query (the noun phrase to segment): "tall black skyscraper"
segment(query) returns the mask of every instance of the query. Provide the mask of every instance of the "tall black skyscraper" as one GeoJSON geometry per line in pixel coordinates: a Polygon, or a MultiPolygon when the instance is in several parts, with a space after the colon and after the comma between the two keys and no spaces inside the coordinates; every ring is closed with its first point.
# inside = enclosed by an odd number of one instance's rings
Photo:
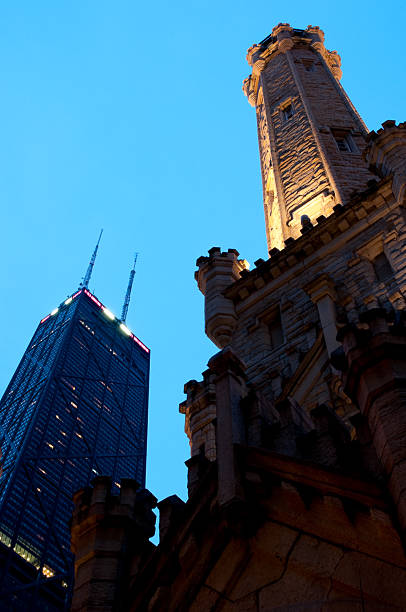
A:
{"type": "Polygon", "coordinates": [[[68,601],[73,572],[69,528],[73,492],[85,486],[98,474],[111,475],[116,488],[122,477],[136,478],[141,485],[145,485],[146,441],[150,350],[84,286],[41,321],[0,403],[0,434],[2,473],[0,480],[0,610],[7,610],[61,610],[68,601]]]}

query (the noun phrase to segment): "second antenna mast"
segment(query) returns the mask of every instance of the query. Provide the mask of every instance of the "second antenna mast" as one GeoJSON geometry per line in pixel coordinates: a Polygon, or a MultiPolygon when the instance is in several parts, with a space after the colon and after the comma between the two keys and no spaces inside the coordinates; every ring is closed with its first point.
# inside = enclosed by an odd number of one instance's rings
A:
{"type": "Polygon", "coordinates": [[[124,322],[126,321],[131,295],[132,288],[135,274],[135,268],[137,260],[138,254],[139,253],[135,253],[135,255],[132,269],[131,270],[127,289],[124,302],[121,316],[121,320],[124,322]]]}

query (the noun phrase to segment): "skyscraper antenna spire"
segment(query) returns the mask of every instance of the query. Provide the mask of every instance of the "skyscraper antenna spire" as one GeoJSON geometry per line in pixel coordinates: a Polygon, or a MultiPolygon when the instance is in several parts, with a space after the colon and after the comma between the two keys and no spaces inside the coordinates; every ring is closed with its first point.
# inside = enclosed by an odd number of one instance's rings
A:
{"type": "Polygon", "coordinates": [[[137,261],[138,253],[135,253],[134,261],[133,266],[130,272],[129,280],[127,289],[123,306],[121,318],[121,319],[124,323],[126,320],[128,310],[130,301],[132,288],[135,274],[135,266],[137,261]]]}
{"type": "Polygon", "coordinates": [[[81,288],[88,288],[94,265],[99,245],[103,231],[103,229],[101,229],[99,237],[96,245],[92,255],[85,275],[80,285],[81,288]]]}

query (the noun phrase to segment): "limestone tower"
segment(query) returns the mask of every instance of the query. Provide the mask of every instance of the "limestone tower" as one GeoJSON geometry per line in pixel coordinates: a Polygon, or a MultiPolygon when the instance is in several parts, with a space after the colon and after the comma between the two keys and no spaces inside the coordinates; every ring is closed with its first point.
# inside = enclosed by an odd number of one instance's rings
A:
{"type": "Polygon", "coordinates": [[[315,222],[319,216],[331,214],[335,205],[348,203],[353,192],[365,188],[372,176],[362,156],[366,146],[367,128],[340,84],[341,75],[340,58],[336,51],[328,51],[324,45],[324,33],[317,27],[309,27],[305,30],[297,30],[286,24],[279,24],[266,39],[248,50],[247,59],[252,68],[252,74],[244,83],[244,90],[250,103],[256,107],[268,247],[281,249],[288,237],[299,238],[303,218],[315,222]]]}

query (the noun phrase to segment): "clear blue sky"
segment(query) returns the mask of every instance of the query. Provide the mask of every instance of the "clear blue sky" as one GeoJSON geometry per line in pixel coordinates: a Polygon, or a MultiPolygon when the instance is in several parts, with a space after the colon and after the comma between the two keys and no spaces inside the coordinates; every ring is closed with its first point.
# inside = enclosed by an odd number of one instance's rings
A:
{"type": "Polygon", "coordinates": [[[152,2],[86,0],[2,2],[0,18],[0,116],[2,120],[0,143],[1,260],[0,341],[0,386],[2,394],[39,320],[78,287],[101,227],[105,229],[90,288],[116,315],[120,313],[134,250],[140,251],[128,324],[152,350],[147,484],[159,499],[174,493],[185,498],[186,473],[184,462],[190,454],[178,405],[183,399],[183,383],[198,378],[216,349],[204,335],[203,299],[194,282],[195,260],[213,246],[238,249],[251,263],[266,253],[254,111],[241,92],[242,80],[250,73],[245,58],[247,48],[265,37],[278,22],[285,21],[298,28],[317,24],[326,32],[326,46],[342,54],[343,84],[370,129],[377,129],[384,119],[404,120],[406,92],[404,40],[405,2],[342,2],[206,1],[152,2]]]}

